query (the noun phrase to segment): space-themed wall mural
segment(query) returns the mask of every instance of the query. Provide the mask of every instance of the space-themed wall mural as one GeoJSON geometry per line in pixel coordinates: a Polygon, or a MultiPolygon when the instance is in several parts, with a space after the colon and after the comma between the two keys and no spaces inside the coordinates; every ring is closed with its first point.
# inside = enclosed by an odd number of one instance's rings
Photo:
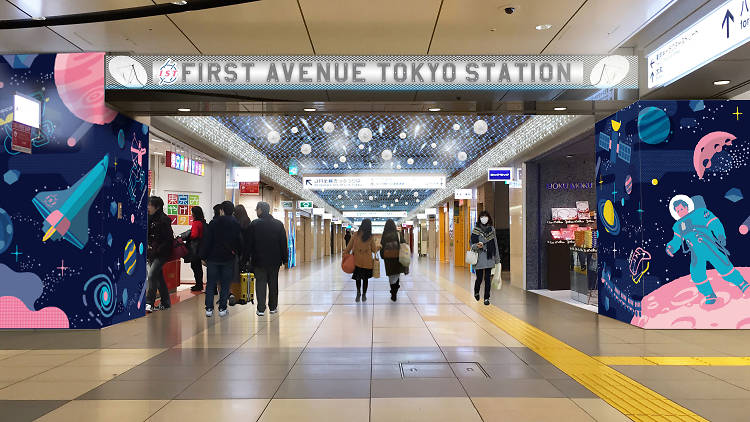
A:
{"type": "Polygon", "coordinates": [[[596,152],[597,206],[599,222],[598,268],[600,313],[644,328],[665,329],[750,329],[750,232],[750,209],[743,196],[750,191],[750,124],[750,103],[742,101],[696,101],[639,101],[596,124],[596,152]]]}
{"type": "Polygon", "coordinates": [[[147,230],[148,127],[107,108],[104,102],[104,53],[77,53],[72,54],[20,55],[1,55],[0,60],[0,195],[0,328],[99,328],[144,315],[144,293],[146,270],[144,250],[147,230]],[[30,153],[16,151],[11,144],[15,94],[21,94],[41,103],[40,129],[32,129],[30,153]]]}

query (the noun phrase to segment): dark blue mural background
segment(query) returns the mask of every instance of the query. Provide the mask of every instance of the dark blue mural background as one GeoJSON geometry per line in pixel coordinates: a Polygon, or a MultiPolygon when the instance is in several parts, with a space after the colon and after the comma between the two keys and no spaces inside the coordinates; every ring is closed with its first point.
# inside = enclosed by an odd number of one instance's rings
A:
{"type": "MultiPolygon", "coordinates": [[[[0,206],[10,218],[10,222],[0,214],[0,242],[7,241],[0,254],[0,296],[13,296],[23,300],[31,312],[54,306],[67,314],[70,328],[98,328],[144,315],[143,292],[146,268],[145,259],[148,156],[148,127],[119,114],[104,113],[105,124],[87,122],[78,116],[95,121],[97,102],[103,104],[103,83],[99,93],[96,88],[99,76],[103,77],[103,54],[98,66],[98,57],[86,54],[68,57],[79,61],[74,64],[84,67],[68,72],[67,80],[73,93],[62,99],[55,78],[56,55],[7,55],[0,58],[0,117],[2,125],[0,155],[0,206]],[[88,241],[82,249],[63,239],[42,241],[44,217],[31,202],[39,192],[66,190],[94,168],[106,155],[109,159],[104,181],[90,208],[77,216],[88,214],[88,241]],[[11,149],[10,128],[14,92],[40,99],[43,104],[42,128],[31,154],[17,153],[11,149]],[[80,92],[79,102],[70,102],[80,92]],[[80,73],[83,80],[70,79],[80,73]],[[12,225],[12,236],[8,235],[8,224],[12,225]],[[34,287],[41,282],[41,292],[34,287]]],[[[0,320],[7,324],[18,323],[0,308],[0,320]]],[[[23,327],[46,328],[37,323],[23,327]]]]}
{"type": "MultiPolygon", "coordinates": [[[[647,328],[741,328],[739,323],[750,316],[750,307],[744,306],[745,311],[740,311],[729,302],[745,302],[744,292],[709,272],[709,279],[719,295],[719,303],[707,306],[690,279],[691,254],[678,251],[674,257],[668,257],[664,247],[674,237],[673,228],[675,221],[669,210],[669,202],[675,195],[702,196],[707,207],[724,225],[730,258],[737,268],[750,267],[750,235],[742,235],[739,228],[750,214],[744,195],[750,194],[750,133],[746,119],[750,119],[750,106],[744,101],[639,101],[596,124],[597,185],[599,288],[599,313],[647,328]],[[720,134],[716,138],[722,146],[721,151],[713,150],[716,142],[709,142],[705,154],[710,155],[711,165],[700,178],[693,159],[697,145],[704,136],[716,131],[727,132],[737,137],[729,146],[724,143],[726,137],[720,134]],[[655,317],[668,312],[675,316],[670,323],[655,317]],[[633,260],[635,275],[630,270],[630,256],[634,250],[637,254],[633,260]],[[645,250],[651,257],[637,265],[645,250]],[[733,188],[739,189],[740,195],[728,195],[733,188]],[[680,285],[660,289],[677,281],[680,285]],[[617,121],[622,124],[616,132],[617,121]],[[613,213],[604,212],[610,207],[613,213]],[[628,146],[631,151],[627,161],[628,146]]],[[[698,161],[703,165],[709,157],[704,155],[698,161]]]]}

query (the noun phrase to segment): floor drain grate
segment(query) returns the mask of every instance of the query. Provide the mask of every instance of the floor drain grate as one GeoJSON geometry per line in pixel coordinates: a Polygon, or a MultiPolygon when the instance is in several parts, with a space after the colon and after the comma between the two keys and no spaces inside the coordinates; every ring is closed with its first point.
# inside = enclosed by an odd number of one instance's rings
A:
{"type": "Polygon", "coordinates": [[[402,379],[419,378],[490,378],[488,374],[482,366],[477,362],[401,362],[399,366],[402,379]]]}

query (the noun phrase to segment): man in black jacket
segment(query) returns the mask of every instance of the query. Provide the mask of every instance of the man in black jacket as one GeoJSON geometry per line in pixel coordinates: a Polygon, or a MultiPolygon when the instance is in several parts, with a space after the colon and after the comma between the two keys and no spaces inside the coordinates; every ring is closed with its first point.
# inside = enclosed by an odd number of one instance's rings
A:
{"type": "Polygon", "coordinates": [[[153,312],[157,288],[161,299],[161,303],[158,309],[167,309],[171,305],[169,293],[163,274],[163,267],[168,261],[172,252],[174,237],[170,218],[164,214],[163,210],[164,202],[159,196],[153,196],[149,198],[148,209],[148,239],[147,243],[148,283],[148,287],[146,305],[146,312],[153,312]]]}
{"type": "Polygon", "coordinates": [[[214,307],[214,291],[218,282],[220,287],[219,296],[219,315],[224,316],[228,314],[227,304],[230,285],[233,279],[235,258],[241,253],[241,232],[239,224],[233,216],[234,206],[230,201],[224,201],[221,205],[218,216],[209,223],[201,245],[200,256],[207,264],[207,282],[205,298],[206,317],[212,317],[214,307]]]}
{"type": "Polygon", "coordinates": [[[259,202],[256,207],[258,218],[250,223],[250,229],[248,246],[251,262],[256,279],[257,316],[264,316],[266,304],[266,288],[268,288],[268,307],[271,314],[278,312],[278,275],[280,266],[288,264],[288,250],[286,232],[282,223],[274,218],[270,213],[270,205],[265,202],[259,202]]]}

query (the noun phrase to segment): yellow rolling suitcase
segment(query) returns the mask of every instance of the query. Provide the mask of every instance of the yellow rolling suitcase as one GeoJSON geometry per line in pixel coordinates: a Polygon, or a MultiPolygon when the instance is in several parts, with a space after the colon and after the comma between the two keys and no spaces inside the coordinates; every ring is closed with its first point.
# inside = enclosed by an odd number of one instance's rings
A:
{"type": "Polygon", "coordinates": [[[240,273],[240,294],[238,299],[238,303],[243,305],[249,302],[254,304],[255,277],[253,273],[240,273]]]}

